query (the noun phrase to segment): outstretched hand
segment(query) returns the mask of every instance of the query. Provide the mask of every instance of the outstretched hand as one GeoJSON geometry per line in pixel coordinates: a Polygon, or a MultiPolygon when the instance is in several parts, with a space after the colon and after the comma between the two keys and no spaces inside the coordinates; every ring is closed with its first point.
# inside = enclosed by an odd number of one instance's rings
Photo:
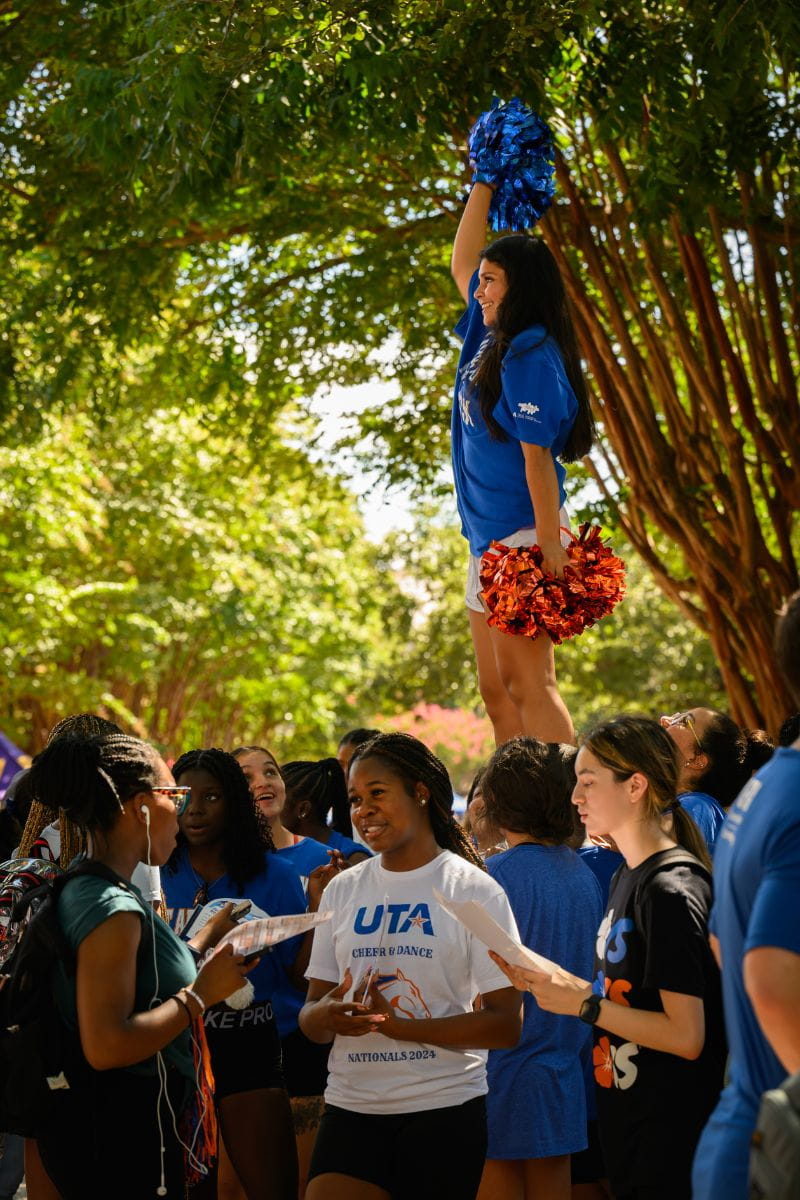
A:
{"type": "Polygon", "coordinates": [[[542,1009],[556,1014],[578,1016],[583,1002],[593,991],[590,983],[566,971],[562,968],[558,968],[551,974],[510,964],[495,952],[489,951],[490,957],[518,990],[532,994],[542,1009]]]}

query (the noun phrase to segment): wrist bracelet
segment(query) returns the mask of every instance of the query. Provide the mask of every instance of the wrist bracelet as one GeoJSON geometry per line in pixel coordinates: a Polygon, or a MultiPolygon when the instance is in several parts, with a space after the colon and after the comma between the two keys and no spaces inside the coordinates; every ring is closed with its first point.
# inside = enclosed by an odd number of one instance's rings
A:
{"type": "Polygon", "coordinates": [[[193,999],[199,1007],[199,1010],[201,1014],[205,1011],[206,1005],[198,993],[188,986],[184,986],[182,990],[185,994],[193,999]]]}
{"type": "Polygon", "coordinates": [[[186,1002],[178,994],[174,994],[171,998],[178,1002],[181,1007],[183,1008],[187,1015],[189,1022],[189,1026],[193,1025],[194,1018],[186,1002]]]}

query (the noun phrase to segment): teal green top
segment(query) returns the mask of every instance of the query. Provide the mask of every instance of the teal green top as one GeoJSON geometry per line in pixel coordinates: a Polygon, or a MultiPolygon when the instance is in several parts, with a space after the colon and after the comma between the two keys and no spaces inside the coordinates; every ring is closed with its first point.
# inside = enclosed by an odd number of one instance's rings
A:
{"type": "MultiPolygon", "coordinates": [[[[75,954],[83,940],[106,920],[121,912],[134,912],[142,918],[142,947],[137,958],[134,1012],[147,1011],[153,997],[163,1001],[196,978],[196,966],[190,951],[163,920],[148,906],[137,889],[120,879],[118,884],[84,874],[66,884],[58,900],[58,920],[65,935],[75,954]],[[151,938],[154,934],[158,980],[157,987],[151,938]]],[[[55,968],[54,989],[59,1010],[68,1028],[78,1031],[75,976],[66,971],[60,961],[55,968]]],[[[162,1052],[167,1064],[175,1067],[188,1079],[194,1080],[195,1071],[189,1030],[179,1034],[162,1052]]],[[[156,1058],[152,1057],[127,1069],[136,1074],[157,1074],[156,1058]]]]}

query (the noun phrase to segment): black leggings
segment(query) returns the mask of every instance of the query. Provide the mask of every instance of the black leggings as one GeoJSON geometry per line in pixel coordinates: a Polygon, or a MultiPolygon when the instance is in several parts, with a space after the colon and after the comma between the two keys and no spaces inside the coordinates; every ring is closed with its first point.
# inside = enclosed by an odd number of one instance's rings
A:
{"type": "MultiPolygon", "coordinates": [[[[46,1128],[36,1139],[45,1169],[64,1200],[156,1200],[161,1180],[160,1141],[156,1109],[159,1090],[158,1077],[134,1074],[129,1071],[92,1072],[86,1085],[54,1094],[54,1106],[46,1128]]],[[[183,1151],[177,1140],[167,1102],[162,1098],[160,1106],[165,1148],[164,1169],[167,1200],[184,1200],[186,1193],[183,1151]]],[[[169,1069],[167,1087],[173,1109],[179,1119],[187,1092],[187,1082],[175,1071],[169,1069]]]]}

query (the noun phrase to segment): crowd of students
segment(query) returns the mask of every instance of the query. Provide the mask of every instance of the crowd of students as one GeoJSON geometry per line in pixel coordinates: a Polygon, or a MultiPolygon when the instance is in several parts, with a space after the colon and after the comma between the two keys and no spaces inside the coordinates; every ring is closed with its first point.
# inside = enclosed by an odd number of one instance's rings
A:
{"type": "MultiPolygon", "coordinates": [[[[54,960],[52,985],[81,1062],[25,1156],[29,1200],[84,1197],[364,1200],[386,1197],[589,1198],[744,1200],[749,1145],[761,1093],[800,1067],[796,1006],[800,996],[800,818],[795,798],[800,776],[797,718],[786,723],[778,750],[711,709],[695,708],[660,719],[621,715],[582,734],[577,748],[517,736],[500,745],[473,785],[464,826],[454,819],[452,785],[443,763],[410,735],[354,730],[333,758],[282,764],[263,746],[190,749],[169,766],[152,746],[89,714],[63,721],[14,790],[13,809],[26,818],[18,853],[61,861],[83,854],[94,868],[71,879],[60,894],[57,918],[76,956],[74,972],[54,960]],[[250,962],[215,945],[242,917],[318,911],[331,918],[250,962]],[[439,901],[474,901],[507,932],[557,967],[524,968],[488,950],[439,901]]],[[[777,644],[782,666],[800,703],[800,592],[781,617],[777,644]]]]}

